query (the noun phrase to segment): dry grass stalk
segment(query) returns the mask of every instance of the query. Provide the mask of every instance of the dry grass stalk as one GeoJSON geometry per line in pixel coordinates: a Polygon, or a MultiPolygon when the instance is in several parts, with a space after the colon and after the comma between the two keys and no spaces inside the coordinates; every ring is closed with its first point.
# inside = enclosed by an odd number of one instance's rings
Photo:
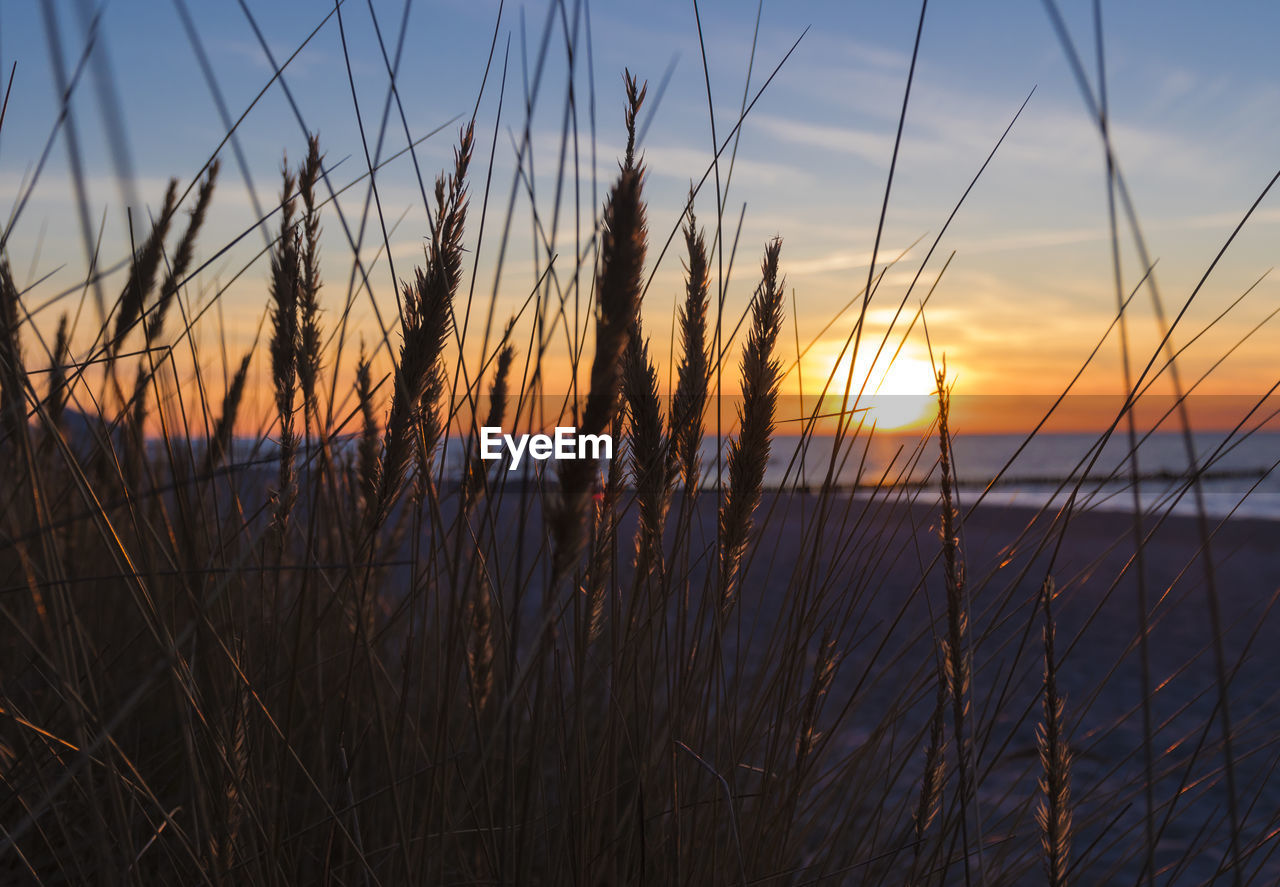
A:
{"type": "Polygon", "coordinates": [[[470,125],[464,130],[456,153],[454,174],[437,179],[435,190],[437,215],[426,257],[426,268],[416,268],[413,284],[403,284],[402,344],[386,428],[376,505],[370,519],[376,524],[384,519],[400,492],[413,450],[417,449],[420,484],[428,481],[434,448],[444,430],[439,410],[439,399],[444,390],[443,353],[452,322],[452,305],[461,277],[463,247],[462,240],[467,205],[466,176],[473,145],[474,130],[470,125]]]}
{"type": "Polygon", "coordinates": [[[239,407],[243,396],[248,370],[253,354],[251,349],[243,357],[224,396],[220,414],[209,441],[206,459],[206,473],[214,471],[228,452],[232,441],[239,407]]]}
{"type": "MultiPolygon", "coordinates": [[[[502,428],[509,392],[509,374],[515,355],[515,348],[509,341],[512,327],[509,325],[498,353],[494,375],[489,394],[489,408],[483,426],[502,428]]],[[[484,490],[487,470],[477,448],[470,456],[463,474],[461,493],[464,510],[469,509],[484,490]]]]}
{"type": "Polygon", "coordinates": [[[133,395],[130,401],[131,406],[128,412],[128,430],[129,439],[132,443],[128,456],[130,471],[141,471],[141,458],[146,448],[145,425],[149,402],[148,393],[148,386],[152,376],[148,369],[148,358],[145,354],[139,359],[133,389],[133,395]]]}
{"type": "Polygon", "coordinates": [[[222,872],[230,873],[236,864],[236,848],[245,809],[244,789],[247,783],[250,768],[248,734],[249,697],[247,688],[238,679],[230,714],[230,722],[225,737],[221,739],[219,752],[225,771],[223,778],[222,819],[218,832],[215,836],[214,858],[222,872]]]}
{"type": "Polygon", "coordinates": [[[475,709],[478,713],[487,710],[493,689],[495,656],[493,612],[490,587],[483,571],[479,571],[476,586],[471,590],[468,611],[469,631],[468,635],[467,658],[475,709]]]}
{"type": "Polygon", "coordinates": [[[671,490],[667,451],[668,445],[659,404],[657,373],[649,357],[648,344],[643,338],[638,314],[624,358],[623,392],[630,423],[630,456],[633,485],[639,505],[639,520],[635,538],[636,576],[640,580],[661,567],[662,541],[671,490]]]}
{"type": "MultiPolygon", "coordinates": [[[[578,428],[580,434],[602,435],[611,425],[617,405],[621,364],[640,297],[647,236],[645,209],[642,197],[643,168],[624,168],[612,189],[603,216],[600,269],[596,285],[596,339],[589,391],[578,428]]],[[[550,517],[550,531],[555,544],[552,573],[562,578],[577,562],[585,542],[584,520],[598,465],[591,459],[561,462],[560,479],[560,499],[550,517]]]]}
{"type": "Polygon", "coordinates": [[[1063,734],[1064,702],[1057,689],[1057,667],[1054,650],[1055,630],[1051,607],[1055,589],[1052,577],[1046,577],[1042,589],[1045,623],[1043,636],[1045,664],[1043,709],[1044,717],[1037,734],[1042,773],[1039,783],[1043,797],[1036,811],[1036,820],[1041,829],[1046,877],[1050,887],[1064,887],[1069,862],[1072,831],[1072,815],[1070,805],[1070,776],[1071,754],[1063,734]]]}
{"type": "Polygon", "coordinates": [[[19,294],[12,277],[8,261],[0,258],[0,441],[18,441],[26,428],[26,398],[25,391],[27,380],[21,345],[20,326],[19,294]]]}
{"type": "Polygon", "coordinates": [[[109,344],[108,359],[114,358],[118,353],[122,341],[143,314],[147,298],[154,286],[157,273],[163,254],[163,244],[168,232],[176,206],[178,179],[170,179],[160,214],[156,219],[146,240],[134,255],[126,285],[119,299],[114,332],[109,344]]]}
{"type": "Polygon", "coordinates": [[[46,411],[53,428],[62,430],[64,422],[64,411],[69,398],[67,379],[67,370],[70,357],[69,326],[69,314],[63,311],[59,318],[49,375],[48,392],[46,400],[46,411]]]}
{"type": "Polygon", "coordinates": [[[270,348],[273,387],[279,424],[279,470],[273,521],[273,531],[277,539],[277,548],[282,550],[289,517],[297,493],[295,484],[297,440],[294,428],[294,406],[298,374],[298,308],[300,288],[299,242],[294,219],[296,179],[285,164],[282,172],[281,215],[280,234],[271,255],[271,274],[270,293],[272,329],[270,348]]]}
{"type": "MultiPolygon", "coordinates": [[[[630,428],[629,460],[639,515],[633,541],[634,555],[633,588],[623,627],[625,640],[616,667],[619,681],[627,683],[643,676],[646,680],[656,673],[659,653],[656,626],[663,622],[665,606],[666,566],[663,561],[663,538],[672,486],[668,463],[668,443],[664,430],[658,395],[658,380],[637,313],[624,357],[623,392],[630,428]]],[[[647,694],[637,693],[620,702],[631,730],[642,729],[634,725],[648,722],[653,715],[647,694]]],[[[646,776],[638,772],[634,791],[641,795],[646,776]]],[[[591,622],[599,621],[593,599],[590,612],[591,622]]],[[[627,821],[635,809],[626,809],[627,821]]],[[[617,547],[611,544],[608,551],[615,552],[617,547]]]]}
{"type": "Polygon", "coordinates": [[[380,431],[375,414],[370,362],[362,342],[356,369],[356,394],[361,414],[361,434],[357,450],[357,478],[365,513],[370,512],[373,507],[378,487],[380,444],[380,431]]]}
{"type": "MultiPolygon", "coordinates": [[[[638,192],[642,190],[644,171],[635,156],[636,120],[648,86],[639,84],[629,71],[623,71],[627,100],[624,112],[627,142],[621,176],[606,208],[601,245],[610,244],[609,263],[622,271],[627,263],[635,263],[634,286],[625,273],[613,274],[609,301],[617,306],[610,311],[619,319],[627,312],[633,321],[621,346],[621,365],[614,370],[618,392],[629,403],[633,397],[622,390],[629,380],[635,384],[635,399],[647,397],[639,392],[648,386],[642,381],[648,356],[633,351],[640,333],[640,273],[643,268],[647,235],[643,200],[637,195],[639,235],[625,230],[636,223],[626,221],[631,212],[625,199],[614,217],[613,201],[624,178],[633,179],[638,192]],[[630,309],[622,307],[627,298],[632,302],[630,309]]],[[[586,604],[586,630],[582,637],[585,648],[595,643],[603,629],[607,593],[616,571],[618,512],[624,481],[622,453],[616,451],[609,464],[603,490],[589,514],[592,530],[585,580],[586,604]]],[[[579,551],[584,543],[583,514],[586,503],[582,502],[574,514],[571,499],[580,496],[578,485],[591,478],[585,471],[566,486],[566,473],[561,469],[561,511],[553,513],[553,534],[558,527],[579,551]]],[[[607,381],[608,372],[602,372],[601,354],[612,353],[614,329],[602,330],[602,286],[606,271],[602,252],[601,276],[597,279],[597,339],[588,408],[599,384],[607,381]],[[602,332],[606,343],[602,353],[602,332]]],[[[654,538],[651,521],[648,533],[642,526],[637,531],[637,576],[647,573],[653,557],[639,548],[654,538]]],[[[608,422],[612,439],[621,445],[625,410],[616,405],[608,422]]],[[[577,552],[552,569],[558,574],[577,561],[577,552]]],[[[661,434],[655,389],[652,416],[657,417],[659,439],[661,434]]],[[[566,544],[557,538],[557,557],[566,544]]],[[[632,458],[636,458],[636,444],[633,439],[632,458]]]]}
{"type": "MultiPolygon", "coordinates": [[[[146,348],[151,349],[161,339],[166,315],[193,258],[196,238],[203,223],[211,201],[219,165],[216,159],[210,166],[207,176],[199,188],[197,200],[166,275],[160,286],[155,304],[149,311],[142,314],[146,348]]],[[[129,422],[131,437],[136,442],[135,455],[145,448],[145,424],[148,407],[148,387],[154,373],[155,359],[145,354],[138,362],[138,369],[131,400],[132,406],[129,422]]]]}
{"type": "MultiPolygon", "coordinates": [[[[610,461],[602,493],[595,505],[592,516],[593,537],[585,583],[587,595],[587,626],[586,641],[589,646],[598,639],[603,629],[606,598],[616,564],[618,509],[624,486],[623,459],[615,458],[610,461]]],[[[620,440],[623,432],[623,411],[617,411],[610,431],[614,440],[620,440]]]]}
{"type": "Polygon", "coordinates": [[[797,731],[795,769],[797,776],[802,776],[807,768],[816,744],[821,737],[819,722],[825,702],[839,665],[840,656],[831,630],[829,626],[824,631],[814,664],[809,689],[806,694],[797,731]]]}
{"type": "Polygon", "coordinates": [[[322,335],[319,321],[320,311],[318,298],[321,285],[319,266],[319,241],[320,233],[319,214],[315,188],[321,171],[322,157],[319,151],[318,136],[312,135],[308,141],[308,154],[299,171],[298,188],[302,203],[301,231],[299,249],[300,286],[299,291],[299,340],[298,378],[308,418],[318,415],[316,400],[316,385],[320,374],[322,335]]]}
{"type": "Polygon", "coordinates": [[[691,496],[697,488],[700,470],[699,453],[703,432],[703,421],[712,368],[707,356],[706,329],[708,305],[709,277],[705,236],[697,227],[691,200],[684,235],[687,252],[685,301],[679,315],[682,356],[678,369],[677,387],[673,397],[670,422],[672,469],[679,472],[686,496],[691,496]]]}
{"type": "Polygon", "coordinates": [[[956,511],[953,502],[953,487],[954,483],[949,423],[949,391],[946,385],[946,365],[944,356],[942,368],[936,373],[936,384],[939,407],[938,426],[940,452],[941,520],[947,612],[947,637],[942,643],[942,660],[952,708],[953,730],[957,753],[961,831],[965,849],[962,855],[966,884],[970,878],[968,846],[967,810],[971,799],[969,747],[966,730],[970,691],[970,671],[965,649],[966,637],[968,631],[964,567],[959,545],[956,511]]]}
{"type": "MultiPolygon", "coordinates": [[[[486,571],[481,568],[476,570],[476,584],[468,593],[468,618],[470,629],[468,636],[468,661],[474,704],[478,713],[487,710],[494,684],[495,649],[492,592],[486,571]]],[[[509,376],[515,355],[514,346],[509,342],[514,322],[508,324],[498,353],[494,376],[489,395],[490,402],[484,425],[490,427],[502,427],[509,393],[509,376]]],[[[469,458],[462,478],[461,499],[463,512],[469,511],[486,489],[487,468],[476,450],[469,458]]]]}
{"type": "Polygon", "coordinates": [[[752,322],[741,360],[742,402],[738,410],[739,436],[730,445],[727,458],[729,481],[719,516],[720,542],[720,603],[722,608],[732,605],[740,568],[753,524],[753,514],[761,499],[765,470],[769,459],[778,391],[781,381],[781,365],[774,351],[783,320],[783,282],[778,275],[778,263],[781,246],[781,238],[775,238],[766,247],[762,264],[762,278],[752,302],[752,322]]]}
{"type": "Polygon", "coordinates": [[[920,859],[925,834],[939,813],[946,776],[946,743],[945,730],[946,712],[949,690],[944,668],[940,666],[938,670],[937,689],[934,709],[929,721],[929,734],[925,752],[925,761],[918,802],[913,818],[915,842],[914,857],[920,859]]]}
{"type": "Polygon", "coordinates": [[[195,243],[210,206],[220,165],[216,159],[210,164],[207,174],[198,191],[196,204],[191,210],[187,226],[180,240],[167,273],[159,289],[156,304],[147,317],[145,325],[146,340],[149,346],[160,339],[167,313],[180,285],[185,277],[193,259],[195,243]]]}
{"type": "Polygon", "coordinates": [[[636,131],[636,120],[647,92],[647,82],[638,86],[636,78],[628,70],[624,70],[624,81],[627,97],[627,105],[625,111],[625,121],[627,132],[627,142],[625,155],[624,168],[629,169],[636,169],[635,147],[636,131]]]}

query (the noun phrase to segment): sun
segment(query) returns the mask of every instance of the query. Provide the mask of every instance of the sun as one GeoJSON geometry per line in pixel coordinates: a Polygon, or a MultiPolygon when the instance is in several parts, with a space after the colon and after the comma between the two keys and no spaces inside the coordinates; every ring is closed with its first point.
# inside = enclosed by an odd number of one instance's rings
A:
{"type": "Polygon", "coordinates": [[[851,410],[859,411],[854,420],[881,431],[903,431],[921,428],[931,422],[936,412],[936,380],[933,367],[926,355],[920,355],[905,348],[894,357],[891,350],[875,359],[874,348],[863,347],[855,364],[851,384],[849,374],[850,356],[840,354],[844,342],[823,342],[813,348],[805,363],[804,389],[806,393],[818,390],[830,379],[822,413],[827,414],[851,410]],[[843,397],[847,386],[849,390],[848,398],[843,397]]]}

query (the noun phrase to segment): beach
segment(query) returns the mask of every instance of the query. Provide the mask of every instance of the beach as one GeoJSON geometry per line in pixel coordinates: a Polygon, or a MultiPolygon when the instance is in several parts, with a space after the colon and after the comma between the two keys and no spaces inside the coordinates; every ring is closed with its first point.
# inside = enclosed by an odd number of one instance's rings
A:
{"type": "MultiPolygon", "coordinates": [[[[1134,882],[1141,871],[1146,809],[1138,564],[1132,514],[1091,510],[1073,515],[1059,545],[1052,512],[983,504],[962,519],[960,535],[966,578],[972,664],[972,722],[977,808],[969,814],[989,857],[1003,871],[1023,871],[1015,883],[1040,883],[1038,836],[1026,828],[1041,797],[1036,738],[1044,670],[1040,594],[1052,550],[1059,690],[1065,698],[1066,739],[1072,752],[1071,793],[1076,830],[1072,870],[1081,883],[1134,882]]],[[[923,758],[923,732],[934,700],[936,640],[946,632],[937,495],[925,490],[912,505],[865,495],[831,497],[824,530],[814,530],[821,502],[817,494],[767,493],[758,512],[767,527],[753,542],[725,654],[728,673],[741,675],[745,686],[769,672],[792,625],[816,599],[824,602],[814,624],[834,627],[839,664],[826,704],[833,778],[842,759],[873,748],[891,774],[865,816],[870,820],[904,815],[915,799],[923,758]]],[[[1158,881],[1181,884],[1210,880],[1229,853],[1226,779],[1205,555],[1195,517],[1143,515],[1142,569],[1147,597],[1152,775],[1158,881]]],[[[1280,587],[1274,520],[1207,520],[1226,674],[1241,844],[1260,848],[1247,857],[1248,880],[1267,883],[1280,875],[1280,862],[1272,854],[1280,789],[1272,741],[1280,716],[1280,650],[1272,641],[1280,629],[1273,603],[1280,587]]],[[[702,495],[687,543],[694,550],[714,540],[713,496],[702,495]]],[[[894,830],[888,828],[877,852],[894,856],[894,830]]],[[[700,583],[697,569],[689,574],[694,601],[700,583]]],[[[813,662],[821,629],[809,632],[813,662]]],[[[619,532],[625,552],[631,524],[624,522],[619,532]]],[[[954,780],[943,803],[956,805],[954,780]]]]}

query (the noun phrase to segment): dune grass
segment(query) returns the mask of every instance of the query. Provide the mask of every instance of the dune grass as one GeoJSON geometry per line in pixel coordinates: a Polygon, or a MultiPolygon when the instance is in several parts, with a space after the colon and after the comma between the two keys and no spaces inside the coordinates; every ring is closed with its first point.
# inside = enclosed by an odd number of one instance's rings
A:
{"type": "MultiPolygon", "coordinates": [[[[503,326],[476,295],[481,240],[497,236],[474,118],[458,128],[453,167],[434,181],[422,263],[385,294],[377,330],[348,328],[353,292],[377,290],[340,206],[321,142],[311,136],[264,219],[271,240],[253,265],[262,279],[261,339],[233,358],[223,346],[221,381],[197,351],[222,291],[200,300],[203,221],[218,206],[216,158],[180,193],[175,179],[122,264],[128,279],[92,337],[71,335],[99,278],[90,273],[48,343],[31,317],[38,293],[18,290],[7,253],[0,265],[0,617],[0,875],[16,883],[865,884],[1182,883],[1191,877],[1264,884],[1275,870],[1274,767],[1280,751],[1267,719],[1231,718],[1267,608],[1250,635],[1224,626],[1216,594],[1212,528],[1200,503],[1188,564],[1204,563],[1212,665],[1197,651],[1155,667],[1150,654],[1181,578],[1142,561],[1169,516],[1136,510],[1124,565],[1107,573],[1115,549],[1071,549],[1085,471],[1064,483],[1068,505],[996,520],[999,541],[966,536],[982,514],[959,503],[946,362],[938,359],[936,419],[875,477],[861,469],[879,436],[860,410],[841,411],[833,437],[818,432],[834,391],[855,404],[868,380],[832,375],[796,407],[779,389],[791,369],[783,240],[766,242],[750,302],[727,307],[724,204],[735,126],[668,237],[650,227],[637,122],[647,89],[626,73],[622,125],[627,147],[577,256],[554,256],[541,218],[531,232],[542,255],[523,308],[503,326]],[[613,459],[496,466],[477,457],[481,425],[536,431],[564,424],[617,438],[613,459]],[[648,281],[675,241],[685,270],[670,368],[645,331],[661,310],[648,281]],[[1097,682],[1072,681],[1078,639],[1122,609],[1133,620],[1097,682]],[[322,222],[350,238],[352,287],[321,280],[322,222]],[[271,418],[255,427],[244,407],[255,365],[269,381],[271,418]],[[765,484],[782,421],[800,441],[780,483],[765,484]],[[710,231],[693,211],[707,180],[718,187],[710,231]],[[1154,686],[1186,672],[1209,676],[1174,698],[1154,686]],[[542,369],[567,364],[574,390],[549,391],[542,369]],[[1071,611],[1069,643],[1055,643],[1064,610],[1071,611]]],[[[903,331],[864,341],[862,321],[891,261],[873,261],[847,348],[892,349],[903,331]]],[[[1143,391],[1159,352],[1126,390],[1143,391]]]]}

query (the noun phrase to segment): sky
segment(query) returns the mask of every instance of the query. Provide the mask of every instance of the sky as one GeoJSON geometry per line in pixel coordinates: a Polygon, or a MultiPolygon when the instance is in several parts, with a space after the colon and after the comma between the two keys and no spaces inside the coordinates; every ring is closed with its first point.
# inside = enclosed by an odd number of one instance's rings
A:
{"type": "MultiPolygon", "coordinates": [[[[190,2],[163,0],[68,1],[0,6],[0,76],[13,82],[0,140],[0,219],[29,194],[4,246],[29,308],[71,291],[35,316],[36,328],[48,331],[62,308],[76,310],[87,263],[85,228],[114,262],[128,255],[128,212],[137,228],[158,207],[169,175],[188,186],[222,143],[230,122],[245,116],[221,151],[220,183],[198,255],[212,260],[186,294],[197,309],[221,289],[200,340],[246,348],[264,316],[268,267],[255,221],[276,202],[282,156],[300,160],[308,131],[318,131],[335,191],[367,173],[370,162],[440,130],[376,172],[378,201],[358,182],[324,215],[326,308],[336,318],[352,288],[353,242],[358,242],[379,311],[394,317],[393,283],[410,275],[428,228],[421,192],[450,161],[459,125],[475,112],[478,147],[472,182],[473,216],[485,206],[485,238],[470,241],[477,259],[475,324],[482,326],[492,292],[497,325],[520,309],[552,251],[562,274],[584,250],[624,143],[622,70],[650,81],[641,127],[651,239],[645,321],[662,374],[669,368],[673,307],[682,282],[678,242],[657,262],[657,253],[680,220],[691,183],[702,181],[747,100],[755,100],[719,166],[724,242],[713,264],[728,268],[724,314],[735,322],[749,304],[764,243],[777,234],[793,313],[787,328],[787,392],[813,392],[842,362],[879,232],[878,264],[891,262],[868,307],[856,368],[861,377],[884,342],[868,386],[892,394],[927,394],[943,352],[957,394],[990,397],[1060,393],[1107,335],[1073,390],[1108,395],[1125,388],[1116,306],[1104,146],[1045,5],[1024,0],[936,0],[928,4],[882,231],[880,221],[920,9],[909,2],[764,2],[740,2],[556,3],[415,2],[345,0],[338,16],[329,0],[190,2]],[[69,101],[86,192],[83,215],[78,206],[58,85],[85,59],[69,101]],[[1025,107],[925,263],[929,248],[1024,101],[1025,107]],[[399,53],[396,95],[382,126],[391,66],[399,53]],[[511,232],[499,280],[494,271],[506,221],[511,232]],[[519,180],[516,161],[527,128],[529,147],[519,180]],[[56,133],[34,187],[29,187],[52,131],[56,133]]],[[[1214,259],[1280,167],[1280,79],[1271,45],[1280,17],[1274,3],[1101,2],[1108,113],[1113,143],[1145,241],[1178,358],[1181,385],[1214,396],[1260,394],[1275,384],[1278,367],[1267,318],[1280,304],[1280,283],[1269,275],[1280,239],[1280,195],[1267,194],[1219,262],[1214,259]]],[[[1163,329],[1146,286],[1130,302],[1125,329],[1134,378],[1153,360],[1163,329]]],[[[1099,68],[1091,3],[1063,2],[1066,27],[1096,92],[1099,68]]],[[[1128,296],[1146,271],[1122,213],[1119,289],[1128,296]]],[[[379,337],[368,293],[358,293],[351,314],[354,336],[379,337]]],[[[715,230],[717,199],[714,172],[695,198],[699,221],[715,230]]],[[[1171,391],[1167,371],[1152,390],[1171,391]]]]}

